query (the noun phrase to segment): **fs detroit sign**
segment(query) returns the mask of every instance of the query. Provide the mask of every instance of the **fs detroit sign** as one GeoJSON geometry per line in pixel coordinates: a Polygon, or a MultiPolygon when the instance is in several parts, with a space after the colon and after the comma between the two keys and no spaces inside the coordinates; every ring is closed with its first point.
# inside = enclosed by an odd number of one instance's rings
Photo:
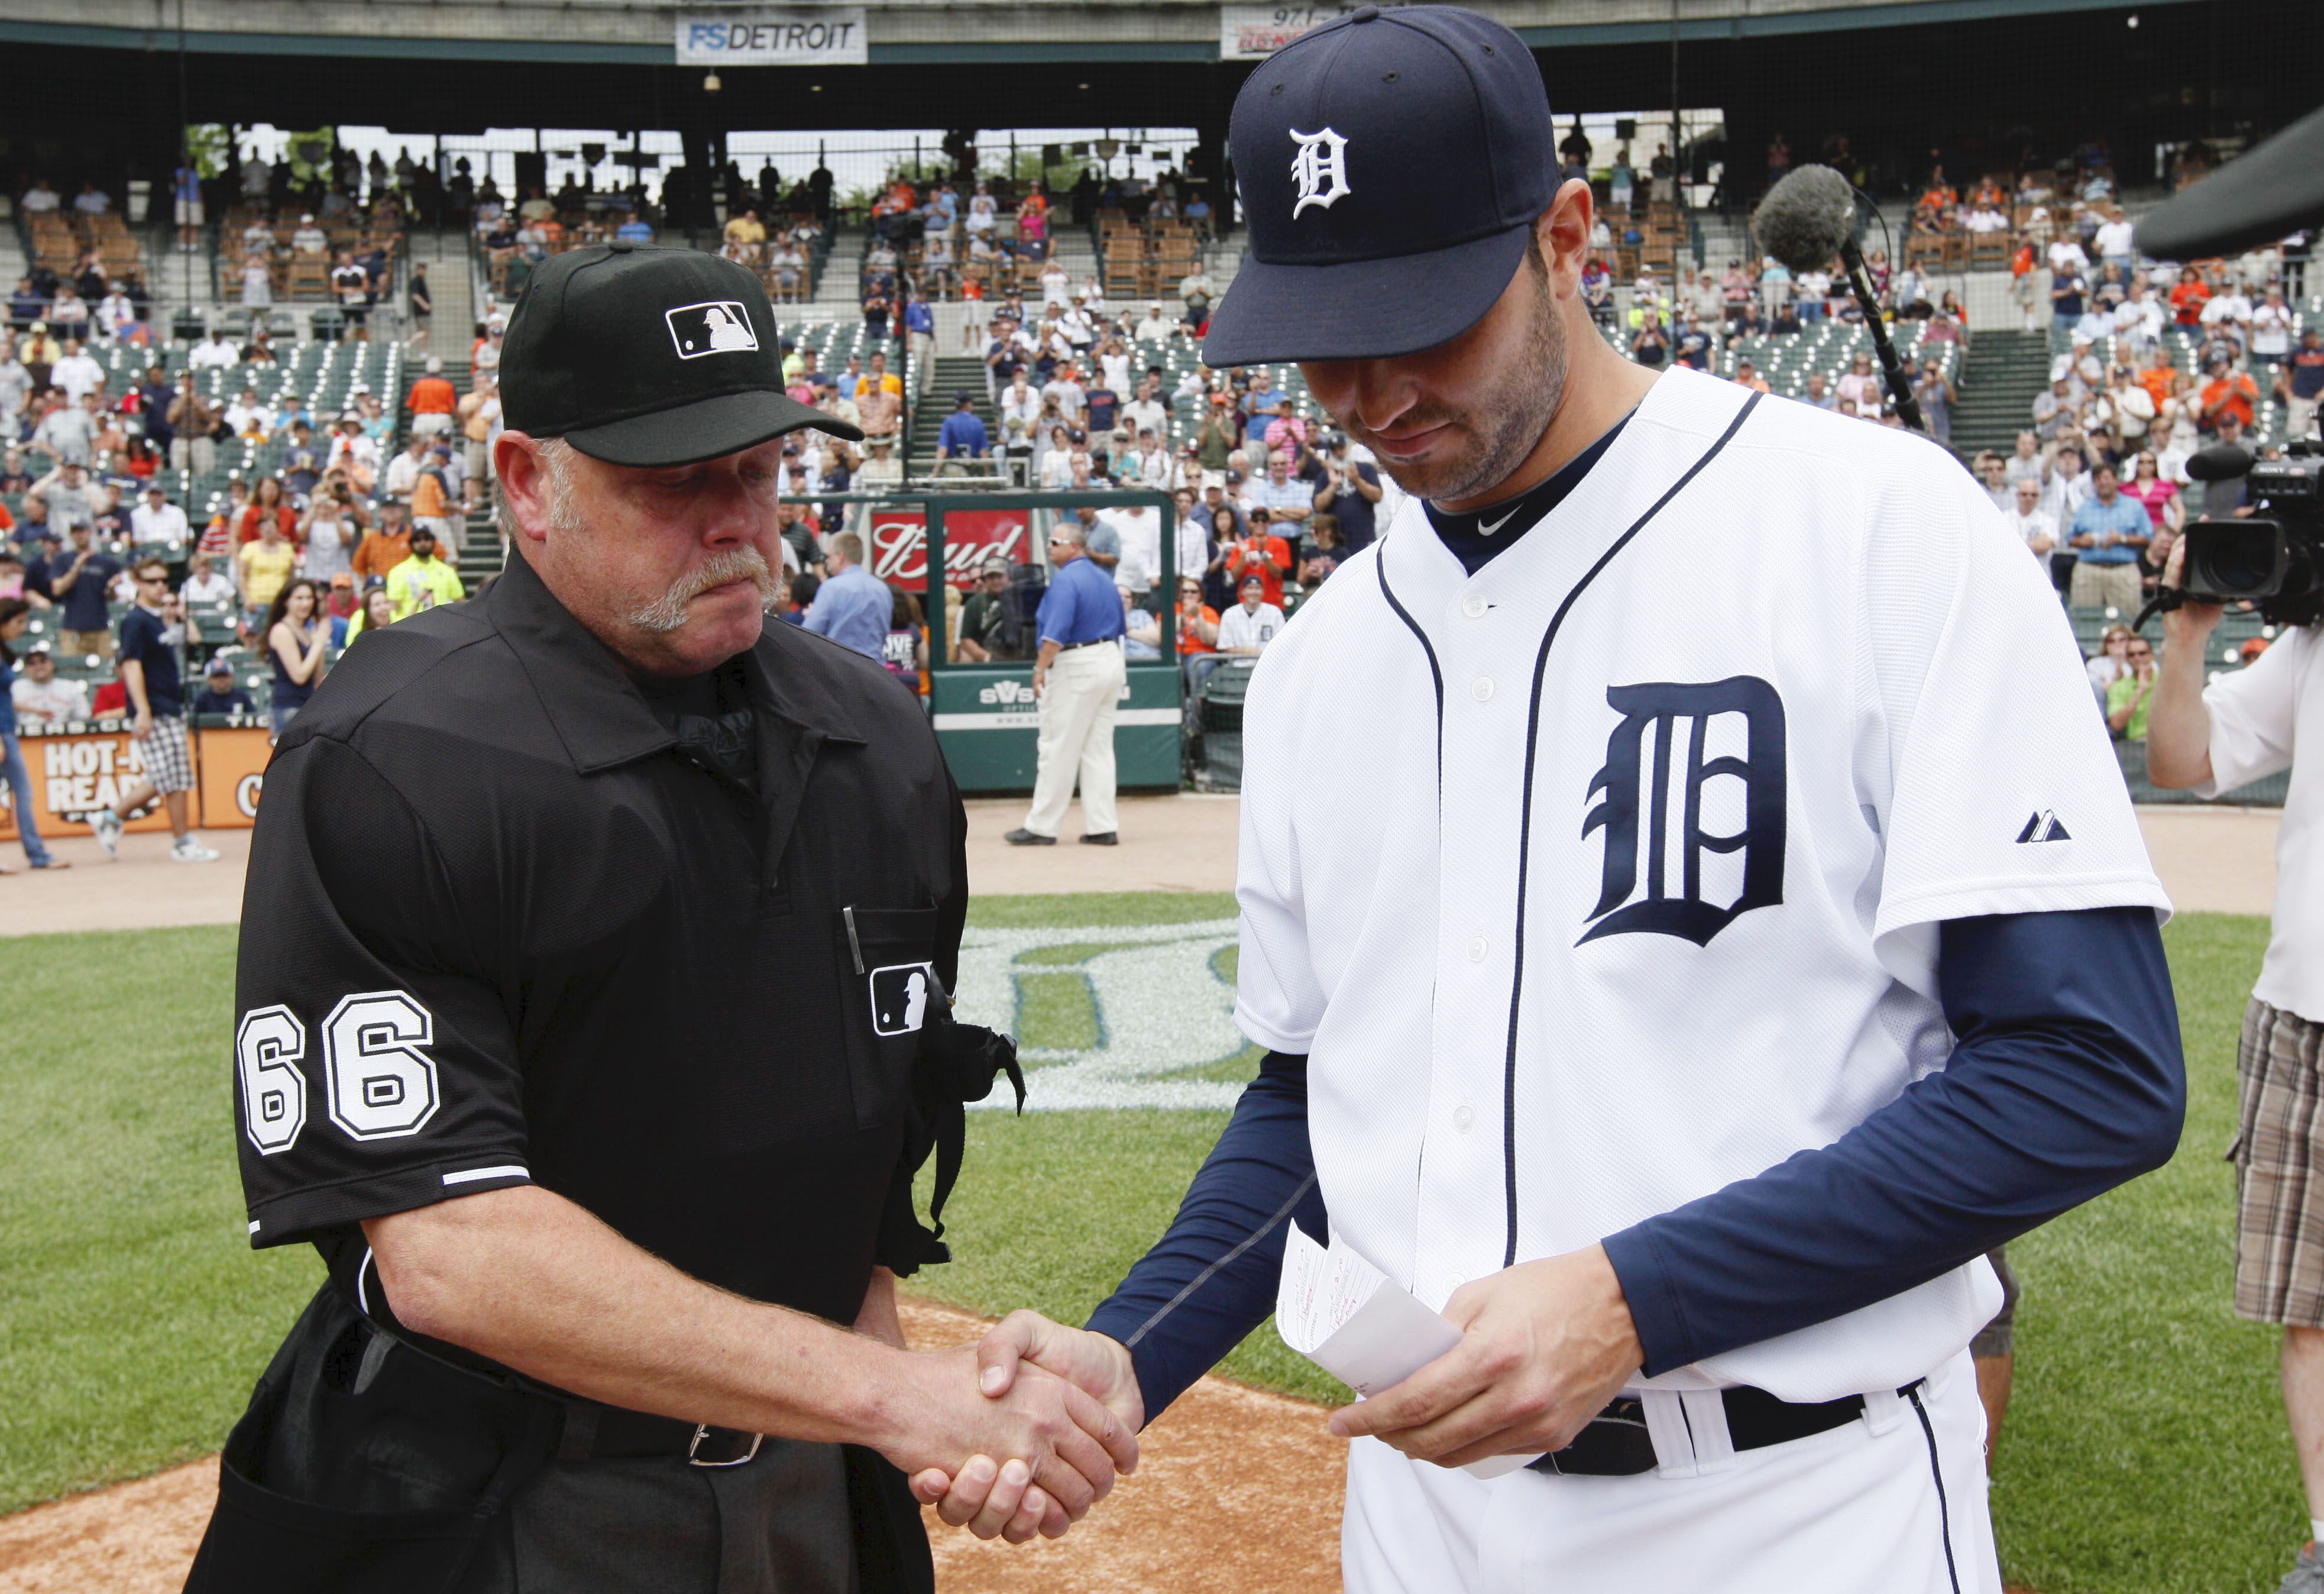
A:
{"type": "Polygon", "coordinates": [[[675,19],[677,64],[712,67],[765,65],[864,65],[868,60],[864,8],[835,6],[806,8],[741,9],[714,13],[680,13],[675,19]]]}

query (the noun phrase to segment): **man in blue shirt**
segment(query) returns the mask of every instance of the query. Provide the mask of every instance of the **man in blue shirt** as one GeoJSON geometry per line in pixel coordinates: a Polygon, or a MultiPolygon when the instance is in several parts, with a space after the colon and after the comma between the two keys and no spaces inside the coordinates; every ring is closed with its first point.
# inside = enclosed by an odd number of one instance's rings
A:
{"type": "Polygon", "coordinates": [[[1708,371],[1713,342],[1709,333],[1692,321],[1692,318],[1682,319],[1674,348],[1674,358],[1677,364],[1700,371],[1708,371]]]}
{"type": "Polygon", "coordinates": [[[2093,492],[2074,513],[2069,530],[2070,545],[2080,553],[2070,588],[2070,604],[2074,607],[2109,607],[2128,614],[2135,612],[2142,600],[2138,555],[2151,540],[2153,522],[2143,504],[2119,493],[2116,468],[2102,463],[2092,471],[2093,492]]]}
{"type": "Polygon", "coordinates": [[[894,598],[889,588],[862,566],[863,548],[860,534],[848,531],[830,539],[826,548],[826,575],[819,585],[803,622],[805,627],[876,660],[881,659],[893,610],[894,598]]]}
{"type": "Polygon", "coordinates": [[[641,218],[632,213],[616,230],[615,238],[643,244],[651,244],[654,236],[651,227],[641,218]]]}
{"type": "Polygon", "coordinates": [[[1123,598],[1110,577],[1087,557],[1088,528],[1078,519],[1058,518],[1051,532],[1047,551],[1054,572],[1036,615],[1039,648],[1031,680],[1038,700],[1038,768],[1033,802],[1023,826],[1005,837],[1013,845],[1054,845],[1079,774],[1084,811],[1084,844],[1116,845],[1114,726],[1117,703],[1126,686],[1123,598]]]}
{"type": "Polygon", "coordinates": [[[901,321],[906,336],[908,352],[912,357],[924,361],[934,358],[935,321],[932,310],[926,301],[922,291],[917,284],[908,289],[901,321]]]}
{"type": "Polygon", "coordinates": [[[119,670],[132,711],[131,730],[142,776],[134,785],[123,788],[113,805],[83,816],[108,857],[115,857],[126,816],[161,798],[174,838],[170,857],[178,863],[214,862],[220,854],[205,846],[190,828],[189,811],[195,782],[185,718],[179,656],[184,639],[182,624],[170,621],[162,611],[170,598],[169,570],[161,557],[138,558],[130,569],[136,584],[136,601],[120,624],[119,670]]]}
{"type": "Polygon", "coordinates": [[[96,547],[92,525],[86,517],[70,528],[71,550],[50,560],[47,570],[49,593],[61,607],[60,644],[68,657],[107,654],[112,651],[106,588],[122,568],[119,562],[96,547]]]}
{"type": "Polygon", "coordinates": [[[964,474],[964,461],[988,458],[990,451],[990,438],[985,424],[973,412],[974,397],[970,392],[957,393],[955,412],[945,420],[939,432],[936,453],[940,464],[939,474],[964,474]]]}

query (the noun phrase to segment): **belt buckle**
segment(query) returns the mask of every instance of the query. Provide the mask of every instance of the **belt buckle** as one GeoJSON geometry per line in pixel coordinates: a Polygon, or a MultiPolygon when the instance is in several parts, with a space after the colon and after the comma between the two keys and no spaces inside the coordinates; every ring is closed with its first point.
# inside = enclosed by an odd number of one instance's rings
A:
{"type": "MultiPolygon", "coordinates": [[[[721,1460],[705,1459],[698,1454],[706,1438],[714,1432],[710,1424],[698,1423],[687,1450],[687,1459],[690,1466],[707,1468],[724,1468],[746,1464],[754,1459],[762,1442],[763,1435],[757,1433],[748,1434],[749,1447],[740,1454],[721,1460]]],[[[740,1431],[720,1429],[718,1432],[733,1434],[740,1431]]]]}

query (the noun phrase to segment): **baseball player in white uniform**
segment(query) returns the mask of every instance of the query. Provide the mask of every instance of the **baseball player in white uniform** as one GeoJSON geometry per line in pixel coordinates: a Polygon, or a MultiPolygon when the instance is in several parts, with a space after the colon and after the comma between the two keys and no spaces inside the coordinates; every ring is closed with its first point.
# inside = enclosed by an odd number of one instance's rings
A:
{"type": "MultiPolygon", "coordinates": [[[[1499,23],[1452,7],[1365,8],[1305,35],[1252,73],[1231,128],[1252,249],[1208,334],[1212,365],[1296,358],[1314,395],[1411,496],[1385,534],[1298,612],[1258,666],[1246,706],[1238,1023],[1269,1054],[1169,1231],[1080,1331],[1016,1313],[984,1345],[991,1391],[1024,1358],[1074,1379],[1133,1422],[1149,1421],[1271,1309],[1286,1220],[1357,1252],[1464,1331],[1458,1348],[1330,1421],[1351,1439],[1342,1571],[1352,1590],[1643,1590],[1711,1585],[1739,1594],[1999,1594],[1969,1341],[2002,1302],[1984,1252],[2171,1155],[2185,1089],[2159,922],[2167,910],[2056,600],[1978,485],[1935,443],[1694,374],[1633,366],[1595,335],[1578,286],[1592,213],[1587,184],[1557,182],[1551,116],[1532,54],[1499,23]],[[1496,1455],[1529,1462],[1488,1482],[1462,1468],[1496,1455]]],[[[1020,1540],[1053,1508],[1013,1472],[915,1480],[947,1519],[1020,1540]]]]}

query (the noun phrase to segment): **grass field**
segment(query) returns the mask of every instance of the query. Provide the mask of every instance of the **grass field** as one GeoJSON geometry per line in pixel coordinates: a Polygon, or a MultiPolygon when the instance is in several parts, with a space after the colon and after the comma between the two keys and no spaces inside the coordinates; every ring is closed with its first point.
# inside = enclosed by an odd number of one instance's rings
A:
{"type": "MultiPolygon", "coordinates": [[[[252,1254],[244,1245],[226,1086],[234,931],[208,928],[0,941],[0,1512],[212,1450],[319,1272],[309,1252],[252,1254]]],[[[2017,1388],[1996,1481],[1995,1511],[2007,1576],[2044,1594],[2218,1594],[2273,1589],[2305,1526],[2273,1382],[2274,1334],[2231,1316],[2231,1175],[2220,1159],[2233,1129],[2235,1029],[2265,939],[2259,921],[2190,914],[2167,931],[2192,1075],[2190,1118],[2178,1158],[2162,1172],[2064,1219],[2012,1248],[2028,1293],[2020,1311],[2017,1388]]],[[[967,1170],[946,1215],[958,1261],[914,1281],[918,1292],[991,1313],[1025,1304],[1077,1321],[1161,1228],[1223,1121],[1217,1112],[1143,1110],[972,1115],[967,1170]]],[[[993,930],[1092,930],[1019,956],[1019,1021],[1028,1045],[1068,1050],[1095,1045],[1104,1025],[1079,963],[1111,946],[1107,929],[1223,918],[1232,910],[1222,896],[1158,895],[995,899],[979,904],[972,924],[993,930]]],[[[1294,1393],[1330,1399],[1330,1382],[1262,1329],[1228,1364],[1237,1376],[1294,1393]]],[[[1249,1052],[1194,1070],[1202,1079],[1247,1077],[1257,1059],[1249,1052]]]]}

